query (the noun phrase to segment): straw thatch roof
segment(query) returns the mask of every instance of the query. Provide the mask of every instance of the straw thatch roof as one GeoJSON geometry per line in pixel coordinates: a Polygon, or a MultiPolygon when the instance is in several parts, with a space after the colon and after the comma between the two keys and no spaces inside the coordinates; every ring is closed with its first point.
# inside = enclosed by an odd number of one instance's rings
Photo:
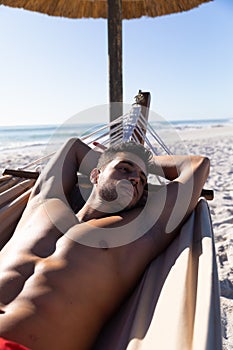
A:
{"type": "MultiPolygon", "coordinates": [[[[22,8],[33,11],[44,13],[53,16],[58,16],[70,18],[108,18],[108,12],[107,7],[108,1],[106,0],[0,0],[0,4],[6,5],[12,7],[22,8]]],[[[208,2],[214,0],[122,0],[122,19],[138,18],[143,16],[154,17],[179,12],[186,11],[198,6],[202,3],[208,2]]]]}

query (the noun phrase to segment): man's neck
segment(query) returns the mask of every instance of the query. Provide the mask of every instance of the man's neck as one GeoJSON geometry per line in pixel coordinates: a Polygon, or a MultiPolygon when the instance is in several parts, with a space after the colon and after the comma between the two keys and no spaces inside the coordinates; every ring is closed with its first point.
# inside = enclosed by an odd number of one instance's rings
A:
{"type": "Polygon", "coordinates": [[[79,221],[82,222],[86,222],[93,219],[97,219],[101,218],[118,213],[121,211],[116,205],[113,207],[110,202],[104,202],[99,198],[94,195],[91,195],[88,199],[86,203],[76,215],[79,221]]]}

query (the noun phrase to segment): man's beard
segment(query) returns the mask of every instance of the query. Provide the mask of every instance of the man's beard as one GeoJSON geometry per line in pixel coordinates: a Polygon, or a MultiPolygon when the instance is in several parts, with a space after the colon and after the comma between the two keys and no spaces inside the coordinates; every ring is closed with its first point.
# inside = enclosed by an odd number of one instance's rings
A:
{"type": "Polygon", "coordinates": [[[120,189],[120,187],[119,187],[117,192],[117,186],[114,184],[107,184],[109,185],[104,184],[99,190],[99,194],[102,199],[107,202],[109,202],[109,205],[115,207],[117,211],[132,209],[137,204],[133,204],[132,202],[133,196],[133,192],[131,196],[130,193],[127,196],[127,192],[124,191],[124,189],[120,189]]]}
{"type": "Polygon", "coordinates": [[[116,187],[112,185],[107,185],[109,186],[104,186],[100,189],[99,194],[102,199],[108,202],[110,202],[115,201],[118,197],[117,190],[116,192],[116,187]]]}

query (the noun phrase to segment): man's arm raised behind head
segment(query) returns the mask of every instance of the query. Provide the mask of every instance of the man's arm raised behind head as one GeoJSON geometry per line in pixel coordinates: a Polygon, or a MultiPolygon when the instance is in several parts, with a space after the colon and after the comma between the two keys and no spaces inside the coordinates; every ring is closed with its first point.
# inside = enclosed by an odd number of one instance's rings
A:
{"type": "Polygon", "coordinates": [[[57,198],[64,199],[64,195],[68,197],[77,182],[77,172],[79,171],[88,176],[97,163],[99,158],[99,154],[93,150],[79,139],[72,138],[63,145],[56,153],[48,163],[35,184],[32,197],[40,193],[43,198],[57,198]]]}
{"type": "Polygon", "coordinates": [[[148,223],[148,230],[155,240],[154,254],[157,255],[172,241],[183,223],[187,218],[195,207],[201,194],[202,189],[208,176],[210,163],[208,158],[200,156],[156,156],[151,164],[150,171],[171,181],[166,185],[162,186],[160,190],[154,193],[149,193],[148,199],[147,210],[145,210],[146,220],[148,223]]]}

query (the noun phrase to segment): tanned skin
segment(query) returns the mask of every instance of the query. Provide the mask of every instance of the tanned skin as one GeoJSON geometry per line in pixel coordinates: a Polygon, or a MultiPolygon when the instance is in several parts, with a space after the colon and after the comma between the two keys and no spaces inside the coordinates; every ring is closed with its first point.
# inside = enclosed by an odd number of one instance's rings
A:
{"type": "MultiPolygon", "coordinates": [[[[100,154],[91,149],[78,139],[72,139],[61,149],[49,163],[37,181],[25,211],[12,237],[0,253],[0,336],[19,343],[33,350],[83,350],[90,349],[104,324],[133,289],[149,263],[165,249],[179,232],[179,227],[187,218],[196,205],[209,171],[209,159],[199,156],[167,156],[155,157],[150,165],[150,172],[162,175],[171,182],[155,192],[145,193],[147,171],[144,162],[137,156],[122,152],[102,169],[95,169],[100,154]],[[82,163],[82,172],[90,176],[93,185],[93,189],[86,204],[75,214],[70,206],[73,190],[77,180],[77,173],[82,163]],[[103,201],[100,195],[102,187],[108,184],[117,185],[121,200],[103,201]],[[128,237],[129,229],[135,230],[136,239],[129,238],[129,242],[116,244],[118,231],[121,237],[128,237]],[[104,232],[104,238],[98,238],[104,232]],[[146,206],[144,197],[147,193],[146,206]],[[140,221],[135,220],[140,214],[140,221]]],[[[81,203],[81,197],[76,200],[81,203]]]]}

